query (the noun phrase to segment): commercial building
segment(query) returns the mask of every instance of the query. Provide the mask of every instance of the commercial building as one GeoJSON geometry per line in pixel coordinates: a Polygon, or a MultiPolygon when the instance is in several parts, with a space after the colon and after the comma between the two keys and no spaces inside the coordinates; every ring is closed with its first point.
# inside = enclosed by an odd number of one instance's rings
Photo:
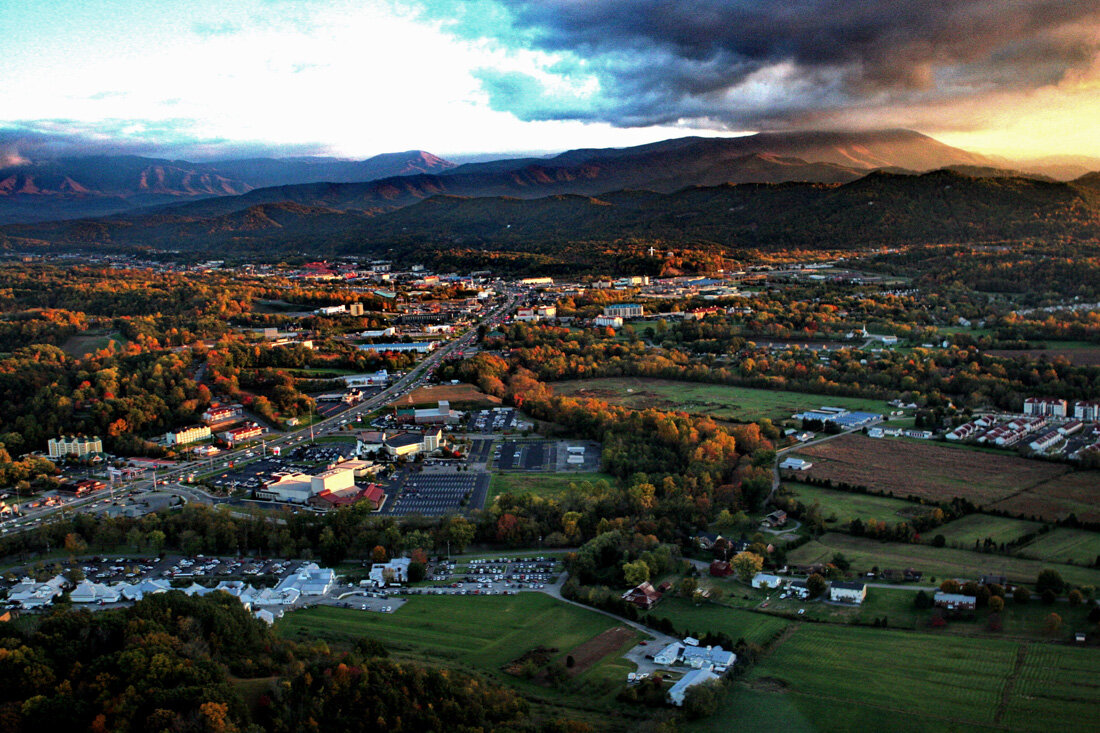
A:
{"type": "Polygon", "coordinates": [[[211,405],[201,416],[204,423],[209,425],[213,425],[237,419],[243,414],[243,407],[239,404],[229,404],[225,405],[211,405]]]}
{"type": "Polygon", "coordinates": [[[684,701],[687,690],[692,686],[713,680],[720,679],[720,676],[706,669],[694,669],[686,674],[671,687],[668,693],[669,702],[677,706],[682,706],[684,701]]]}
{"type": "Polygon", "coordinates": [[[223,432],[219,435],[231,446],[235,446],[243,442],[262,436],[264,431],[258,424],[252,422],[243,426],[223,432]]]}
{"type": "Polygon", "coordinates": [[[165,442],[167,446],[176,445],[182,445],[208,439],[212,437],[212,433],[209,425],[193,425],[173,431],[170,431],[165,434],[165,442]]]}
{"type": "Polygon", "coordinates": [[[623,318],[619,316],[612,316],[602,315],[596,317],[593,322],[596,327],[609,327],[615,329],[621,328],[624,323],[623,318]]]}
{"type": "Polygon", "coordinates": [[[380,353],[389,351],[392,352],[405,352],[428,353],[435,349],[438,342],[430,341],[422,342],[396,343],[372,344],[361,344],[357,346],[358,349],[366,351],[372,351],[380,353]]]}
{"type": "Polygon", "coordinates": [[[556,306],[535,306],[526,308],[518,308],[515,316],[515,320],[520,321],[528,321],[530,322],[556,318],[556,306]]]}
{"type": "Polygon", "coordinates": [[[1067,402],[1061,399],[1045,398],[1027,398],[1024,402],[1024,414],[1029,415],[1060,417],[1067,417],[1067,402]]]}
{"type": "Polygon", "coordinates": [[[1100,421],[1100,402],[1094,401],[1079,401],[1075,403],[1074,412],[1074,417],[1079,420],[1088,421],[1100,421]]]}
{"type": "Polygon", "coordinates": [[[48,452],[51,459],[61,458],[68,455],[83,457],[91,454],[103,452],[101,439],[97,436],[89,438],[78,436],[62,436],[62,437],[48,440],[48,452]]]}
{"type": "Polygon", "coordinates": [[[619,303],[605,306],[603,310],[603,315],[608,316],[616,316],[624,319],[635,318],[639,318],[643,316],[643,308],[640,304],[626,303],[619,303]]]}

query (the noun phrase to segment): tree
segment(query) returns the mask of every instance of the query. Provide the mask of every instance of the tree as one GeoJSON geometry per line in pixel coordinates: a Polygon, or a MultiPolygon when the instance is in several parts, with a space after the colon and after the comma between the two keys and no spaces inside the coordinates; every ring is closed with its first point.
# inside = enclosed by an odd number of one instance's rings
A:
{"type": "Polygon", "coordinates": [[[1062,618],[1056,613],[1052,612],[1044,618],[1044,630],[1050,634],[1056,634],[1061,629],[1062,623],[1062,618]]]}
{"type": "Polygon", "coordinates": [[[632,587],[636,586],[650,579],[650,569],[646,562],[642,560],[624,563],[622,569],[626,584],[632,587]]]}
{"type": "Polygon", "coordinates": [[[698,580],[692,577],[685,577],[680,581],[679,588],[680,594],[685,597],[692,597],[698,586],[698,580]]]}
{"type": "Polygon", "coordinates": [[[372,563],[385,563],[387,560],[387,554],[385,548],[380,545],[376,545],[372,551],[372,563]]]}
{"type": "Polygon", "coordinates": [[[476,533],[476,527],[462,517],[454,517],[446,525],[443,535],[445,541],[450,543],[451,550],[461,554],[473,539],[476,533]]]}
{"type": "Polygon", "coordinates": [[[824,577],[817,573],[814,573],[807,578],[806,585],[811,598],[815,598],[821,596],[827,589],[827,583],[824,577]]]}
{"type": "Polygon", "coordinates": [[[698,719],[712,715],[717,711],[723,688],[719,680],[712,680],[707,682],[689,687],[684,696],[683,710],[690,719],[698,719]]]}
{"type": "Polygon", "coordinates": [[[749,551],[745,551],[737,554],[730,563],[731,567],[737,575],[739,579],[745,582],[751,581],[752,577],[762,570],[764,561],[760,555],[749,551]]]}
{"type": "Polygon", "coordinates": [[[419,582],[425,579],[426,571],[425,564],[418,562],[410,562],[407,573],[407,580],[411,583],[419,582]]]}
{"type": "Polygon", "coordinates": [[[79,534],[70,532],[64,537],[64,545],[66,550],[72,555],[80,555],[87,551],[87,544],[79,534]]]}
{"type": "Polygon", "coordinates": [[[999,596],[991,596],[988,603],[988,606],[991,613],[1000,613],[1004,607],[1004,599],[999,596]]]}
{"type": "Polygon", "coordinates": [[[1081,605],[1084,600],[1084,596],[1079,589],[1073,589],[1068,595],[1068,601],[1071,606],[1076,607],[1081,605]]]}
{"type": "Polygon", "coordinates": [[[834,553],[831,563],[842,572],[847,572],[850,567],[850,563],[841,552],[834,553]]]}
{"type": "Polygon", "coordinates": [[[921,590],[915,594],[914,603],[915,608],[922,610],[932,607],[933,603],[933,599],[925,591],[921,590]]]}
{"type": "Polygon", "coordinates": [[[1040,593],[1048,589],[1056,594],[1060,594],[1063,590],[1065,586],[1064,582],[1060,575],[1056,570],[1050,569],[1044,569],[1038,574],[1035,586],[1036,591],[1040,593]]]}
{"type": "Polygon", "coordinates": [[[1025,604],[1029,602],[1032,594],[1025,588],[1021,586],[1018,586],[1013,593],[1014,602],[1018,604],[1025,604]]]}
{"type": "Polygon", "coordinates": [[[961,592],[962,588],[958,581],[951,579],[943,581],[940,586],[940,590],[945,593],[956,594],[961,592]]]}

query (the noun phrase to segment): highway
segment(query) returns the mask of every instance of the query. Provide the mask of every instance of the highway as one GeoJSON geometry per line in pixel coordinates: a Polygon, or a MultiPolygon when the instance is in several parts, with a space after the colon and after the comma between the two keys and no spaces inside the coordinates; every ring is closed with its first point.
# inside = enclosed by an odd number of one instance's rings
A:
{"type": "MultiPolygon", "coordinates": [[[[267,447],[286,446],[302,442],[305,438],[322,436],[338,431],[344,423],[354,419],[357,415],[369,413],[405,395],[428,381],[436,367],[453,352],[466,349],[473,343],[480,325],[490,325],[511,311],[515,306],[518,295],[510,291],[503,303],[496,306],[460,336],[432,352],[405,375],[377,394],[347,410],[294,431],[283,433],[265,442],[267,447]]],[[[155,479],[139,479],[113,491],[112,496],[122,497],[141,491],[155,488],[157,483],[178,481],[184,476],[198,471],[207,472],[227,468],[229,463],[248,459],[254,448],[249,446],[220,454],[211,464],[185,463],[156,470],[155,479]]],[[[32,516],[12,520],[3,524],[3,535],[7,535],[32,529],[57,516],[87,507],[98,501],[110,500],[100,491],[87,497],[73,500],[63,505],[37,512],[32,516]]]]}

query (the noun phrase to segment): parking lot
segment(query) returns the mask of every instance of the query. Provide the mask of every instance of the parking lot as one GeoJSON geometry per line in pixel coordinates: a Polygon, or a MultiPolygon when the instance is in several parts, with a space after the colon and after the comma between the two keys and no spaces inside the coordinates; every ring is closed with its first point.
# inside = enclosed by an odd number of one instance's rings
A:
{"type": "Polygon", "coordinates": [[[492,462],[496,470],[505,471],[555,472],[564,471],[594,471],[599,469],[601,452],[601,447],[598,443],[582,441],[505,441],[494,450],[492,462]]]}
{"type": "Polygon", "coordinates": [[[468,431],[472,433],[485,433],[500,432],[517,428],[519,422],[515,408],[495,408],[491,409],[470,412],[468,427],[468,431]]]}
{"type": "Polygon", "coordinates": [[[486,464],[491,460],[492,454],[492,447],[493,441],[490,439],[473,439],[467,457],[468,464],[486,464]]]}
{"type": "Polygon", "coordinates": [[[407,595],[510,595],[522,591],[542,590],[557,583],[563,569],[560,561],[549,557],[512,558],[502,557],[491,559],[473,559],[464,564],[443,563],[437,564],[433,578],[437,585],[406,589],[401,592],[407,595]]]}
{"type": "Polygon", "coordinates": [[[398,515],[420,514],[426,516],[436,516],[465,511],[472,507],[480,508],[484,504],[490,480],[489,474],[481,472],[471,472],[453,473],[433,472],[425,473],[405,474],[396,487],[396,493],[386,492],[392,499],[388,501],[383,513],[398,515]]]}
{"type": "Polygon", "coordinates": [[[263,484],[264,480],[279,472],[307,472],[315,470],[319,466],[327,465],[351,456],[355,449],[355,444],[351,442],[345,443],[328,443],[317,445],[304,445],[296,447],[286,455],[281,457],[269,456],[239,464],[216,475],[207,481],[215,487],[231,491],[235,489],[255,490],[263,484]]]}

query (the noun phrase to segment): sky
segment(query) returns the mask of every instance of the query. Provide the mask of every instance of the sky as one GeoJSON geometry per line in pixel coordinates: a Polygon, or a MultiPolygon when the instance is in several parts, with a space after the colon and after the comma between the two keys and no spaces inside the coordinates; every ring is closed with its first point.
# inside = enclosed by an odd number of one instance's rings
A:
{"type": "Polygon", "coordinates": [[[1015,159],[1057,155],[1100,156],[1100,2],[1091,0],[232,0],[4,0],[0,20],[0,165],[51,155],[120,152],[197,160],[248,156],[327,155],[357,158],[419,148],[441,155],[627,146],[684,135],[733,135],[762,130],[911,128],[973,151],[1015,159]]]}

